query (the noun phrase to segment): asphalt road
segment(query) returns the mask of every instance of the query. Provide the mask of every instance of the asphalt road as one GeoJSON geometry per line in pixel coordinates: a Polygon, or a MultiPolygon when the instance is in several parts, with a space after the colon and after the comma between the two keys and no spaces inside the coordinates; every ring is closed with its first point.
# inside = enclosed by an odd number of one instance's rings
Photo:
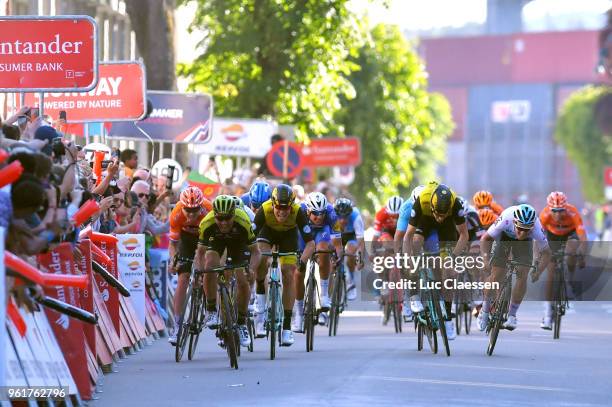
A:
{"type": "Polygon", "coordinates": [[[350,303],[351,309],[341,316],[338,337],[328,338],[323,328],[316,333],[314,353],[305,353],[305,336],[296,333],[296,343],[291,347],[278,350],[276,360],[270,362],[267,339],[256,340],[254,354],[243,351],[237,371],[229,368],[226,352],[217,346],[211,330],[202,337],[195,360],[175,363],[173,349],[164,338],[116,365],[116,373],[105,376],[99,399],[89,404],[95,406],[258,406],[354,406],[358,405],[381,406],[389,405],[500,406],[612,406],[612,303],[596,302],[572,303],[572,308],[564,319],[560,340],[552,340],[552,332],[540,330],[541,303],[524,303],[518,314],[519,328],[512,332],[502,331],[493,357],[486,356],[487,337],[473,326],[474,332],[470,336],[461,335],[451,343],[451,357],[432,353],[427,349],[418,353],[414,331],[408,328],[401,334],[395,334],[391,325],[383,327],[374,303],[350,303]]]}

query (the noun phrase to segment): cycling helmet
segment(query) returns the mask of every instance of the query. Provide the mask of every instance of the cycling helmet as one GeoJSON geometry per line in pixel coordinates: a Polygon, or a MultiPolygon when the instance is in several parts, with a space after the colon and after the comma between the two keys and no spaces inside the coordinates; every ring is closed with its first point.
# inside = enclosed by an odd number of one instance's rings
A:
{"type": "Polygon", "coordinates": [[[180,195],[180,201],[183,207],[190,208],[201,207],[204,200],[204,196],[201,190],[197,187],[193,186],[188,186],[180,195]]]}
{"type": "Polygon", "coordinates": [[[492,210],[488,208],[478,209],[478,215],[480,222],[483,227],[489,227],[497,218],[497,217],[496,213],[492,210]]]}
{"type": "Polygon", "coordinates": [[[284,184],[278,184],[274,189],[272,193],[272,202],[274,206],[286,207],[290,206],[294,203],[295,199],[295,195],[292,188],[288,185],[284,184]]]}
{"type": "Polygon", "coordinates": [[[447,214],[451,211],[453,203],[453,196],[452,192],[449,187],[443,184],[439,184],[436,188],[432,194],[431,199],[431,204],[432,208],[436,213],[441,214],[447,214]]]}
{"type": "Polygon", "coordinates": [[[319,212],[324,211],[327,207],[328,201],[324,194],[317,192],[313,192],[308,194],[305,201],[307,207],[309,211],[315,211],[319,212]]]}
{"type": "Polygon", "coordinates": [[[234,213],[236,206],[236,202],[233,196],[226,195],[219,195],[214,199],[213,204],[213,208],[215,215],[231,215],[234,213]]]}
{"type": "Polygon", "coordinates": [[[232,196],[235,202],[235,207],[241,209],[245,208],[244,207],[244,203],[241,198],[236,196],[232,196]]]}
{"type": "Polygon", "coordinates": [[[387,201],[386,208],[388,213],[394,215],[399,213],[401,205],[403,204],[403,200],[401,197],[397,196],[393,196],[387,201]]]}
{"type": "Polygon", "coordinates": [[[339,198],[335,201],[334,208],[334,209],[337,215],[343,217],[349,216],[352,212],[353,211],[352,202],[347,198],[339,198]]]}
{"type": "Polygon", "coordinates": [[[419,196],[422,191],[425,187],[424,185],[419,185],[412,190],[410,194],[410,198],[414,203],[419,196]]]}
{"type": "Polygon", "coordinates": [[[515,209],[513,214],[514,218],[515,225],[526,228],[530,228],[534,226],[536,217],[536,212],[534,208],[530,205],[526,204],[519,204],[515,209]]]}
{"type": "Polygon", "coordinates": [[[481,190],[476,192],[473,196],[473,201],[476,207],[480,208],[481,207],[490,207],[493,200],[493,196],[491,192],[485,190],[481,190]]]}
{"type": "Polygon", "coordinates": [[[567,199],[566,195],[562,192],[558,191],[554,191],[549,194],[547,198],[547,202],[548,206],[555,209],[559,208],[560,209],[564,209],[567,204],[567,199]]]}
{"type": "Polygon", "coordinates": [[[252,205],[256,208],[260,206],[264,202],[270,199],[270,187],[268,183],[263,181],[259,181],[254,183],[251,187],[249,191],[250,200],[252,205]]]}

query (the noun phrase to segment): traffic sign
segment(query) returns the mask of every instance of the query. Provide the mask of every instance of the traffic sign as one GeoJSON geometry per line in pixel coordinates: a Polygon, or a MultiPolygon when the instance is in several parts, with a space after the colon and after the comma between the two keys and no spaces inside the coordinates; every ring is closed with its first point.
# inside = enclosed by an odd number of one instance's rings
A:
{"type": "Polygon", "coordinates": [[[282,141],[274,144],[268,153],[266,163],[271,174],[277,177],[289,178],[293,178],[300,174],[300,172],[303,166],[303,159],[302,150],[299,144],[288,141],[282,141]],[[287,154],[285,156],[285,150],[287,154]]]}
{"type": "Polygon", "coordinates": [[[168,158],[164,158],[156,162],[151,169],[151,175],[155,177],[162,176],[168,176],[169,166],[173,166],[174,170],[172,182],[173,183],[172,188],[178,188],[182,179],[183,175],[183,170],[181,165],[177,161],[168,158]]]}
{"type": "Polygon", "coordinates": [[[355,166],[361,164],[361,155],[360,140],[355,137],[348,137],[346,138],[329,138],[315,139],[311,140],[309,144],[303,146],[302,150],[304,157],[304,166],[313,167],[355,166]]]}
{"type": "Polygon", "coordinates": [[[612,167],[610,166],[606,167],[604,167],[604,185],[608,186],[612,186],[612,167]]]}
{"type": "Polygon", "coordinates": [[[1,16],[0,21],[0,73],[0,90],[5,91],[37,92],[48,91],[88,91],[95,87],[98,79],[97,28],[95,20],[88,16],[57,16],[49,17],[33,16],[1,16]]]}

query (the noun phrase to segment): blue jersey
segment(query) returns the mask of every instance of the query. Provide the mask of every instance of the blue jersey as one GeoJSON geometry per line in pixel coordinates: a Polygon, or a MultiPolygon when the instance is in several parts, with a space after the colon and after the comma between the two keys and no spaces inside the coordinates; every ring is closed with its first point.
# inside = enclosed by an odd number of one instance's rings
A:
{"type": "Polygon", "coordinates": [[[354,233],[357,238],[363,238],[364,234],[364,223],[359,210],[354,206],[352,212],[348,217],[348,221],[345,227],[341,229],[340,225],[336,224],[336,230],[343,234],[347,234],[354,233]]]}
{"type": "MultiPolygon", "coordinates": [[[[319,225],[314,224],[310,219],[310,216],[308,216],[309,224],[315,233],[317,229],[322,229],[328,226],[332,230],[334,229],[337,220],[337,216],[333,207],[331,204],[327,204],[325,211],[325,215],[324,222],[319,225]]],[[[301,207],[303,208],[306,213],[308,213],[308,209],[306,203],[301,203],[301,207]]]]}
{"type": "Polygon", "coordinates": [[[398,218],[396,230],[403,232],[407,230],[409,220],[411,216],[412,207],[414,203],[414,199],[410,198],[405,200],[403,204],[401,205],[398,218]]]}

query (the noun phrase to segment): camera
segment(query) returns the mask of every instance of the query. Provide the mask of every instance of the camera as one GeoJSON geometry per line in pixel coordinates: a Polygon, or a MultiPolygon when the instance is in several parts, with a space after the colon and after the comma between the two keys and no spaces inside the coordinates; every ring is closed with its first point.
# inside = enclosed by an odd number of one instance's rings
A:
{"type": "Polygon", "coordinates": [[[61,137],[56,137],[58,138],[53,139],[51,146],[52,151],[54,156],[57,157],[61,157],[66,154],[66,149],[61,137]]]}

